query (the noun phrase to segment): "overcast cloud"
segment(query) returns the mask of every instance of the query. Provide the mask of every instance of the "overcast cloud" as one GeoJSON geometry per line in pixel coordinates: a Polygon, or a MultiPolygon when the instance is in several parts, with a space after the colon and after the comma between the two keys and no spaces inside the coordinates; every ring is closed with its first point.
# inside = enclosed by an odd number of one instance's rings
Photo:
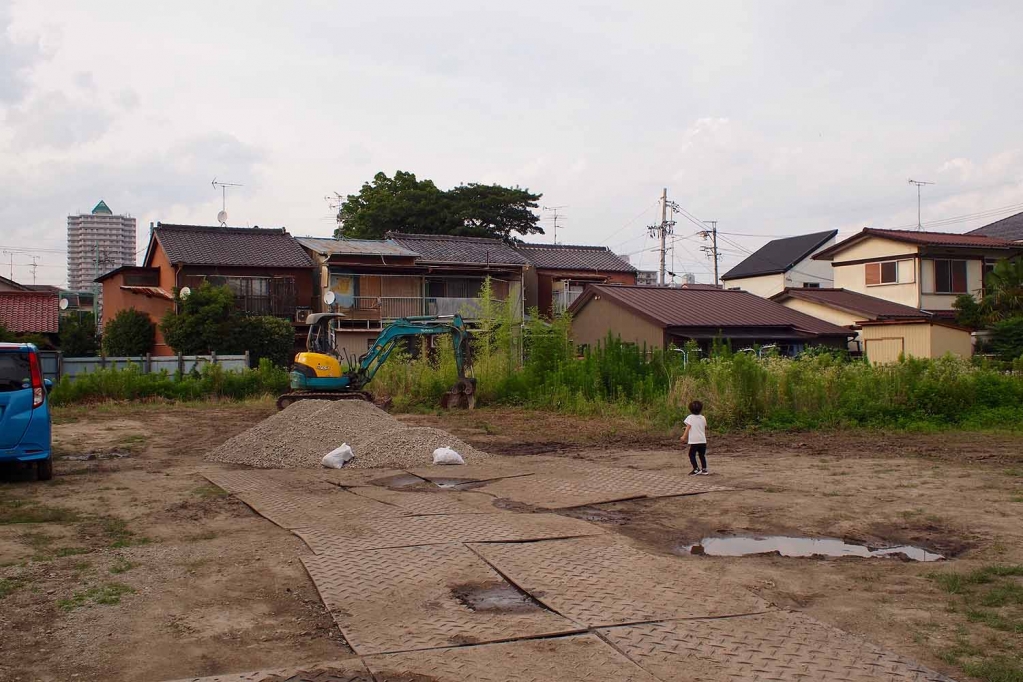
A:
{"type": "MultiPolygon", "coordinates": [[[[228,193],[232,225],[284,225],[294,234],[329,234],[335,225],[324,195],[354,192],[377,171],[408,170],[446,187],[462,182],[495,182],[543,192],[543,205],[567,206],[558,241],[608,244],[649,269],[657,261],[643,228],[654,221],[661,188],[697,219],[716,220],[727,237],[724,269],[772,236],[833,229],[915,225],[916,203],[910,177],[938,183],[924,190],[924,221],[1002,209],[991,217],[949,224],[939,229],[962,232],[1023,209],[1023,134],[1020,129],[1023,2],[708,3],[704,2],[584,3],[521,2],[494,8],[478,2],[183,2],[158,4],[108,0],[89,2],[0,2],[0,247],[40,248],[39,282],[63,282],[66,214],[89,210],[99,199],[139,219],[139,248],[144,247],[150,221],[213,223],[221,201],[209,182],[214,178],[245,185],[228,193]]],[[[678,241],[674,267],[709,282],[709,265],[694,237],[678,241]]],[[[31,281],[27,254],[15,254],[15,278],[31,281]]],[[[676,235],[687,238],[699,228],[680,216],[676,235]]]]}

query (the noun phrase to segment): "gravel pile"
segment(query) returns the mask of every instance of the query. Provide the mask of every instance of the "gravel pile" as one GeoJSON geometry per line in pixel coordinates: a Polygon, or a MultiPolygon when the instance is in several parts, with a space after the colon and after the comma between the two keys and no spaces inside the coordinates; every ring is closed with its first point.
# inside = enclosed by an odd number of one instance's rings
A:
{"type": "Polygon", "coordinates": [[[355,458],[346,468],[388,467],[399,469],[410,468],[432,463],[434,450],[441,447],[450,447],[461,455],[467,464],[480,462],[490,455],[469,445],[445,431],[428,427],[407,427],[402,429],[385,432],[354,450],[355,458]]]}
{"type": "Polygon", "coordinates": [[[431,464],[433,449],[444,446],[451,447],[460,453],[467,462],[476,462],[488,456],[442,430],[429,428],[410,428],[371,403],[359,400],[303,400],[290,406],[237,435],[206,455],[206,461],[241,464],[261,468],[312,468],[321,466],[321,460],[327,453],[347,442],[352,448],[356,458],[346,466],[354,468],[423,466],[431,464]]]}

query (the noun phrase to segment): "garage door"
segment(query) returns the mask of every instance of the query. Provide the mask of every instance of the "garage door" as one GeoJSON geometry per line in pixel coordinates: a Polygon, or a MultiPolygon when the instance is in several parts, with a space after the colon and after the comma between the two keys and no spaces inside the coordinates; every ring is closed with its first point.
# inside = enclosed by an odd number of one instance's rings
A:
{"type": "Polygon", "coordinates": [[[897,362],[904,349],[904,337],[888,337],[890,338],[872,339],[866,340],[866,352],[868,360],[873,363],[888,363],[897,362]]]}

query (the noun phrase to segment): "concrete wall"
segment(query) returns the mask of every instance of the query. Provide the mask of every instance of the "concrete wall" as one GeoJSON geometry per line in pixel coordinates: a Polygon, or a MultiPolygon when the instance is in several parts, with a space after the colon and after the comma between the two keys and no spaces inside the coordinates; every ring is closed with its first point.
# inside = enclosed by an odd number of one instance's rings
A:
{"type": "Polygon", "coordinates": [[[572,336],[576,345],[587,345],[594,347],[599,343],[603,343],[609,332],[614,336],[620,336],[622,341],[636,344],[641,347],[645,344],[649,348],[663,348],[665,334],[662,328],[606,299],[594,299],[587,302],[572,319],[572,336]]]}
{"type": "Polygon", "coordinates": [[[783,273],[743,278],[731,279],[723,282],[724,288],[729,289],[738,288],[761,297],[768,298],[784,290],[786,286],[786,279],[783,273]]]}

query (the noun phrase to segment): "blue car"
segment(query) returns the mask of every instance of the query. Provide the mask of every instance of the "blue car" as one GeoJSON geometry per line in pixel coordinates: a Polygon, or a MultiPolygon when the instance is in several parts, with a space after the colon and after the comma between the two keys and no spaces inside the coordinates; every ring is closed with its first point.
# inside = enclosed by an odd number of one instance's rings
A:
{"type": "Polygon", "coordinates": [[[36,347],[32,344],[0,343],[0,464],[13,461],[36,466],[38,480],[51,480],[53,473],[51,447],[51,419],[47,394],[52,382],[43,379],[41,361],[36,347]]]}

